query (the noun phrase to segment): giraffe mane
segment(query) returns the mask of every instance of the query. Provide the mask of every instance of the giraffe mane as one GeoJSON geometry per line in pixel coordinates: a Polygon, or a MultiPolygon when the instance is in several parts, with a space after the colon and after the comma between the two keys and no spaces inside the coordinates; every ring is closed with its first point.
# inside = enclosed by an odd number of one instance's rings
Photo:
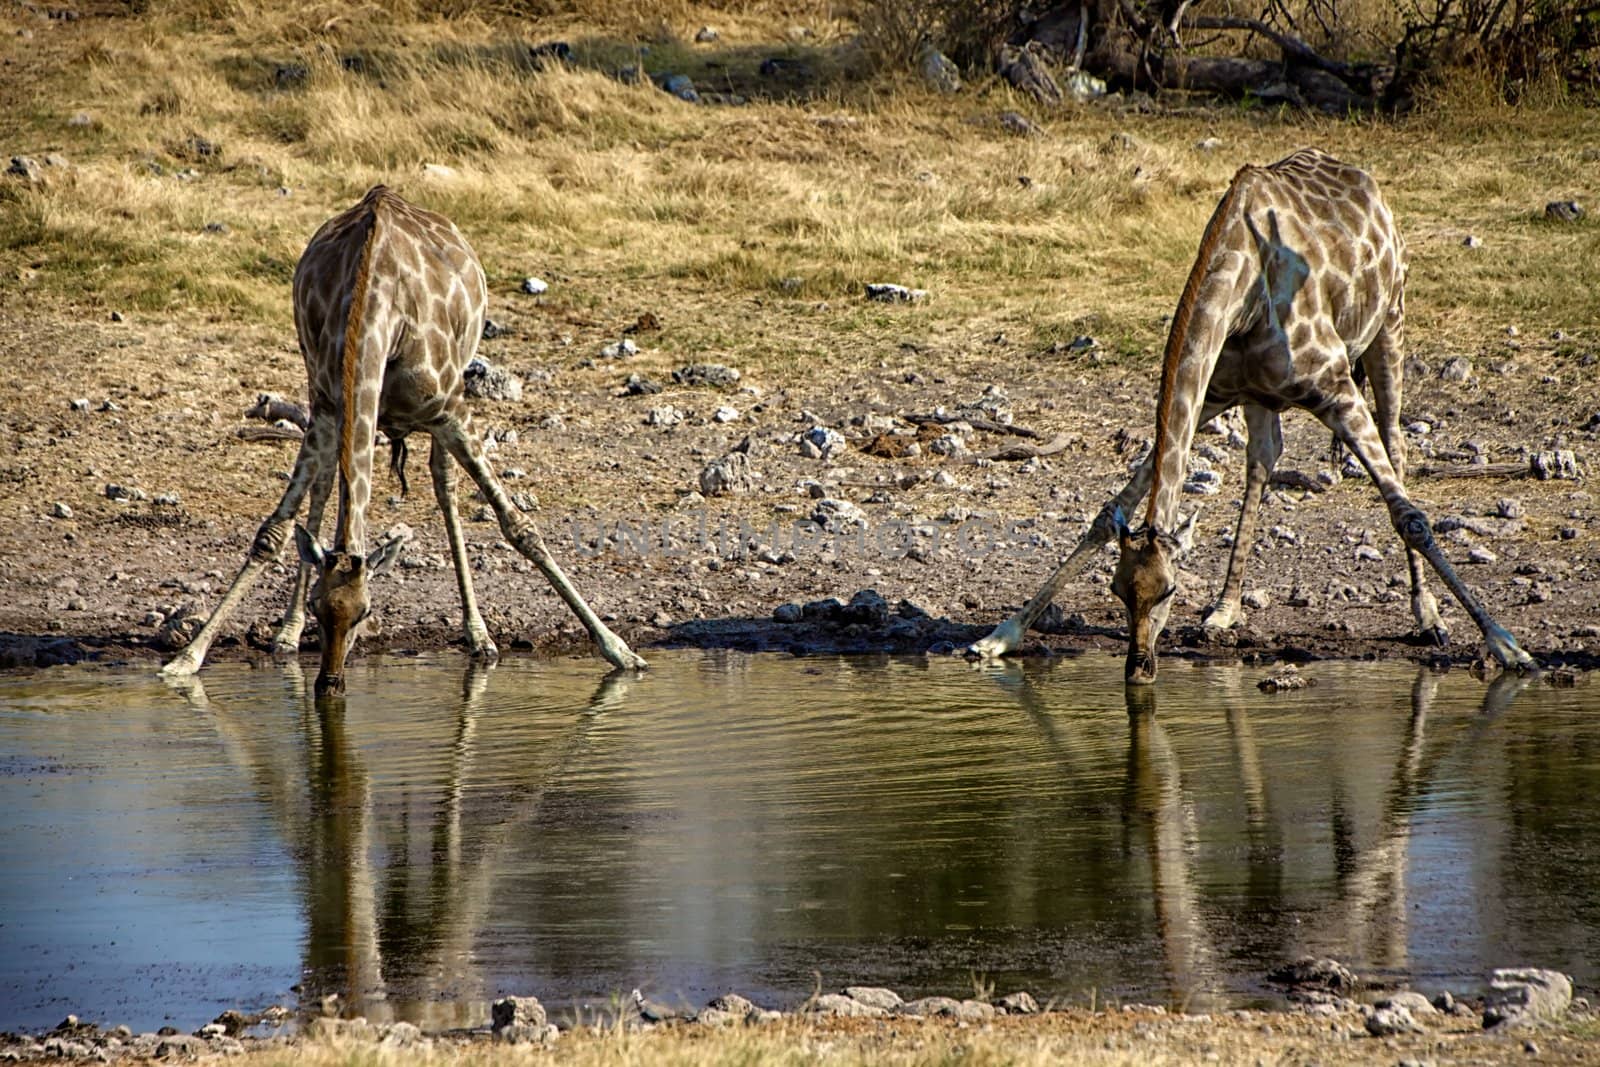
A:
{"type": "Polygon", "coordinates": [[[1236,202],[1242,178],[1254,168],[1247,165],[1237,171],[1207,224],[1193,265],[1183,288],[1175,311],[1164,351],[1158,397],[1155,436],[1152,448],[1154,463],[1148,497],[1146,526],[1155,528],[1158,496],[1162,475],[1161,453],[1170,432],[1169,426],[1178,362],[1187,342],[1197,298],[1222,232],[1224,222],[1236,202]]]}
{"type": "Polygon", "coordinates": [[[342,378],[341,419],[338,463],[341,475],[347,487],[352,480],[355,425],[355,402],[360,354],[359,350],[364,324],[364,315],[377,227],[377,213],[384,187],[380,185],[370,190],[365,199],[371,201],[371,207],[366,217],[366,231],[354,281],[343,341],[341,374],[342,378]]]}

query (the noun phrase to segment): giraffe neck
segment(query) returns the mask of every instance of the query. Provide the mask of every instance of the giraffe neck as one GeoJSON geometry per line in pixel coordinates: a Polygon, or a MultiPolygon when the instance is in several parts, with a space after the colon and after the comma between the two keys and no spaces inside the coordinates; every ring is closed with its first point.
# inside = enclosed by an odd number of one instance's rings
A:
{"type": "Polygon", "coordinates": [[[380,186],[370,190],[360,253],[357,261],[343,341],[340,374],[340,401],[341,419],[338,448],[339,505],[334,549],[355,554],[364,554],[367,542],[366,515],[372,487],[373,450],[386,341],[376,293],[369,284],[375,251],[381,239],[380,210],[384,189],[380,186]]]}
{"type": "Polygon", "coordinates": [[[1208,222],[1199,249],[1176,308],[1163,356],[1153,448],[1154,464],[1145,523],[1164,532],[1173,530],[1187,455],[1210,376],[1244,294],[1242,258],[1232,256],[1226,264],[1214,263],[1216,255],[1233,249],[1224,239],[1237,237],[1242,230],[1236,216],[1242,181],[1252,168],[1240,168],[1208,222]]]}

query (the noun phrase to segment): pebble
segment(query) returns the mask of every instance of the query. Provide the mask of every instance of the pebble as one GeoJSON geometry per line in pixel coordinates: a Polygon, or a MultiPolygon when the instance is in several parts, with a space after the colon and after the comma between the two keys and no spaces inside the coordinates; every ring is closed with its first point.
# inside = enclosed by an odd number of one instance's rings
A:
{"type": "Polygon", "coordinates": [[[1474,249],[1482,247],[1483,241],[1475,235],[1468,235],[1463,238],[1461,242],[1462,246],[1470,249],[1474,249]]]}
{"type": "Polygon", "coordinates": [[[1244,593],[1241,600],[1242,605],[1253,610],[1264,610],[1269,607],[1271,600],[1270,594],[1263,590],[1251,590],[1244,593]]]}
{"type": "Polygon", "coordinates": [[[646,425],[665,427],[675,426],[683,421],[685,414],[682,410],[674,406],[668,406],[652,408],[648,411],[645,420],[646,425]]]}
{"type": "Polygon", "coordinates": [[[22,156],[15,156],[10,159],[10,164],[5,173],[9,176],[18,177],[31,184],[40,183],[43,179],[42,168],[38,162],[30,157],[22,156]]]}
{"type": "Polygon", "coordinates": [[[926,45],[919,56],[919,71],[925,83],[938,92],[951,94],[961,91],[962,83],[959,68],[950,58],[933,46],[926,45]]]}
{"type": "Polygon", "coordinates": [[[486,340],[491,340],[505,335],[508,331],[503,325],[492,319],[486,317],[484,321],[482,332],[482,338],[486,340]]]}
{"type": "Polygon", "coordinates": [[[914,303],[923,301],[930,295],[927,290],[910,288],[896,283],[866,283],[865,288],[866,298],[873,301],[888,303],[914,303]]]}
{"type": "Polygon", "coordinates": [[[1385,1037],[1399,1034],[1421,1032],[1422,1028],[1417,1023],[1409,1011],[1403,1007],[1396,1006],[1375,1009],[1365,1020],[1365,1025],[1368,1032],[1376,1037],[1385,1037]]]}
{"type": "Polygon", "coordinates": [[[1530,456],[1530,472],[1537,480],[1578,480],[1581,475],[1575,454],[1571,450],[1561,449],[1557,450],[1537,452],[1530,456]]]}
{"type": "Polygon", "coordinates": [[[689,387],[729,388],[738,384],[742,376],[738,370],[719,364],[690,364],[673,371],[672,376],[675,383],[689,387]]]}
{"type": "Polygon", "coordinates": [[[801,435],[800,444],[800,452],[809,458],[829,460],[847,448],[847,442],[843,435],[830,428],[821,426],[813,426],[801,435]]]}
{"type": "Polygon", "coordinates": [[[1468,562],[1476,564],[1488,564],[1496,562],[1498,557],[1490,550],[1483,546],[1475,546],[1468,552],[1468,562]]]}
{"type": "Polygon", "coordinates": [[[63,502],[58,501],[53,504],[51,511],[51,516],[55,518],[64,519],[71,519],[74,513],[70,506],[63,502]]]}
{"type": "Polygon", "coordinates": [[[712,417],[715,422],[720,423],[726,423],[737,421],[740,417],[740,413],[737,409],[727,406],[720,406],[715,411],[712,417]]]}
{"type": "Polygon", "coordinates": [[[476,355],[461,374],[462,383],[466,388],[467,395],[485,400],[503,400],[510,403],[518,403],[522,398],[522,379],[498,366],[493,366],[480,355],[476,355]]]}
{"type": "Polygon", "coordinates": [[[694,37],[695,42],[704,44],[717,42],[720,36],[718,31],[714,28],[708,25],[700,28],[696,33],[694,37]]]}
{"type": "Polygon", "coordinates": [[[136,486],[129,487],[112,483],[105,486],[105,496],[112,500],[122,502],[136,502],[148,499],[148,494],[142,489],[136,486]]]}
{"type": "Polygon", "coordinates": [[[626,358],[634,355],[639,351],[638,347],[631,338],[624,338],[619,341],[605,346],[600,350],[601,358],[612,359],[626,358]]]}
{"type": "Polygon", "coordinates": [[[548,283],[538,277],[528,276],[522,280],[520,287],[522,293],[530,295],[541,295],[549,289],[548,283]]]}
{"type": "Polygon", "coordinates": [[[758,487],[747,453],[735,451],[711,462],[701,471],[698,480],[701,492],[707,497],[714,497],[746,494],[758,487]]]}
{"type": "Polygon", "coordinates": [[[1544,210],[1546,218],[1553,221],[1566,223],[1575,222],[1583,218],[1586,213],[1578,202],[1570,200],[1559,200],[1547,203],[1544,210]]]}
{"type": "Polygon", "coordinates": [[[90,401],[86,398],[76,398],[71,400],[69,406],[72,411],[81,412],[87,412],[90,408],[90,401]]]}
{"type": "Polygon", "coordinates": [[[1441,367],[1439,373],[1440,378],[1447,381],[1465,382],[1470,379],[1472,372],[1472,363],[1469,358],[1462,356],[1456,356],[1446,360],[1441,367]]]}

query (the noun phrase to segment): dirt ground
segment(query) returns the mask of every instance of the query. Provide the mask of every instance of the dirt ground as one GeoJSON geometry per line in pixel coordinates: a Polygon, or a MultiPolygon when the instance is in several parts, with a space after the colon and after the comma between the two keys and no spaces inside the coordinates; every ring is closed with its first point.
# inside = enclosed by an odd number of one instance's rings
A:
{"type": "MultiPolygon", "coordinates": [[[[1154,382],[1144,368],[1091,351],[1029,351],[978,323],[926,337],[897,334],[892,316],[843,378],[751,371],[724,388],[673,383],[682,359],[659,348],[662,331],[639,331],[639,354],[611,361],[593,355],[630,321],[619,308],[579,314],[559,300],[493,296],[489,315],[507,330],[479,353],[523,380],[521,401],[476,401],[480,431],[499,436],[493,460],[512,491],[535,493],[543,536],[596,609],[636,646],[693,645],[800,651],[877,650],[948,652],[984,632],[1031,595],[1117,487],[1153,430],[1154,382]],[[998,414],[1068,447],[1051,457],[1023,462],[979,458],[1025,439],[974,429],[956,455],[934,455],[930,430],[913,458],[881,458],[861,449],[883,427],[913,433],[903,416],[943,411],[975,417],[998,414]],[[775,622],[779,605],[849,597],[864,588],[909,605],[889,620],[775,622]],[[701,468],[746,441],[755,487],[733,496],[698,497],[701,468]],[[818,493],[858,505],[868,524],[865,534],[819,536],[794,526],[815,512],[818,493]],[[815,425],[836,429],[849,443],[827,459],[803,456],[799,436],[815,425]],[[633,374],[663,386],[653,395],[620,395],[633,374]],[[671,407],[684,416],[676,426],[648,425],[650,410],[671,407]]],[[[0,403],[0,654],[15,667],[91,656],[156,664],[166,617],[203,616],[227,587],[293,463],[294,441],[245,441],[246,411],[263,390],[303,398],[303,372],[291,338],[221,321],[111,321],[23,295],[0,306],[10,372],[0,403]],[[145,499],[111,500],[111,485],[140,489],[145,499]]],[[[1595,511],[1584,481],[1524,477],[1529,453],[1560,447],[1587,461],[1600,423],[1595,354],[1556,337],[1485,336],[1475,352],[1437,352],[1415,343],[1406,403],[1414,491],[1460,571],[1491,611],[1545,664],[1590,668],[1600,650],[1595,511]],[[1510,476],[1430,477],[1426,469],[1468,470],[1476,457],[1510,476]],[[1465,381],[1440,375],[1452,355],[1470,361],[1465,381]]],[[[1196,442],[1222,479],[1220,494],[1183,500],[1203,507],[1199,537],[1163,644],[1171,655],[1473,661],[1481,652],[1473,623],[1435,581],[1454,639],[1443,651],[1412,640],[1404,554],[1371,485],[1360,476],[1307,489],[1330,466],[1327,432],[1302,413],[1288,412],[1282,472],[1295,484],[1268,493],[1245,586],[1267,598],[1236,631],[1208,640],[1197,622],[1220,586],[1244,477],[1240,439],[1201,434],[1196,442]]],[[[445,648],[459,641],[459,607],[445,541],[418,444],[407,499],[388,476],[378,482],[375,529],[406,522],[417,537],[374,596],[381,629],[366,649],[445,648]]],[[[483,613],[503,652],[584,650],[578,624],[464,490],[461,504],[483,613]]],[[[1107,588],[1112,547],[1058,598],[1062,611],[1035,651],[1119,647],[1124,615],[1107,588]]],[[[708,295],[698,314],[752,322],[777,346],[785,320],[823,319],[851,311],[822,301],[708,295]]],[[[288,597],[286,569],[260,583],[211,657],[247,657],[263,646],[288,597]]]]}

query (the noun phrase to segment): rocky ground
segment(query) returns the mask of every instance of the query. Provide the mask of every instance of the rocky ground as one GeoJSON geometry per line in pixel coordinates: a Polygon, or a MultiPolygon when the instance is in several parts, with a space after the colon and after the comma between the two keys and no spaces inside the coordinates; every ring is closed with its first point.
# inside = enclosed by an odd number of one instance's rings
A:
{"type": "MultiPolygon", "coordinates": [[[[848,371],[808,377],[757,360],[695,365],[667,353],[655,316],[601,323],[546,295],[518,294],[490,308],[499,333],[480,349],[491,369],[475,411],[500,473],[597,610],[636,645],[732,645],[753,649],[949,651],[980,635],[1030,596],[1124,478],[1151,435],[1154,385],[1141,361],[1106,353],[1093,338],[1037,352],[975,327],[906,338],[889,318],[848,371]]],[[[45,664],[92,656],[154,663],[202,619],[230,581],[293,463],[295,427],[247,417],[262,392],[303,399],[303,372],[289,339],[224,323],[91,320],[22,298],[0,309],[13,371],[0,408],[0,656],[8,666],[45,664]]],[[[1547,664],[1590,667],[1600,649],[1600,578],[1593,504],[1583,476],[1600,422],[1593,353],[1563,337],[1486,337],[1477,351],[1419,352],[1411,361],[1405,416],[1416,496],[1433,518],[1447,552],[1492,612],[1547,664]]],[[[1247,621],[1214,640],[1197,623],[1221,582],[1242,485],[1242,426],[1199,436],[1184,507],[1203,507],[1199,538],[1165,640],[1176,655],[1280,658],[1355,657],[1474,660],[1480,648],[1472,623],[1435,582],[1456,640],[1442,651],[1412,640],[1403,552],[1368,481],[1332,469],[1326,432],[1301,413],[1288,413],[1280,480],[1263,507],[1247,580],[1247,621]]],[[[379,480],[376,528],[405,523],[416,537],[375,598],[380,630],[366,648],[441,648],[459,640],[458,606],[444,538],[419,454],[403,500],[396,482],[379,480]]],[[[504,543],[484,506],[461,494],[479,598],[501,650],[582,650],[582,632],[534,569],[504,543]]],[[[1119,646],[1123,611],[1106,588],[1115,550],[1108,548],[1063,594],[1034,651],[1119,646]]],[[[263,647],[286,600],[289,574],[280,569],[262,582],[212,656],[241,657],[263,647]]],[[[821,319],[855,311],[795,298],[704,310],[706,316],[746,313],[758,321],[821,319]]]]}
{"type": "Polygon", "coordinates": [[[9,1063],[54,1060],[172,1060],[241,1056],[277,1062],[366,1056],[374,1049],[390,1056],[459,1056],[485,1046],[534,1046],[566,1061],[689,1058],[694,1062],[753,1061],[781,1050],[820,1062],[887,1061],[942,1062],[952,1053],[981,1062],[1475,1062],[1594,1062],[1600,1051],[1593,1039],[1597,1020],[1587,999],[1574,996],[1566,975],[1533,969],[1496,971],[1485,996],[1468,1003],[1445,992],[1432,999],[1407,991],[1363,991],[1360,979],[1334,960],[1307,957],[1282,966],[1268,977],[1286,991],[1287,1009],[1199,1014],[1137,1004],[1085,1009],[1040,1005],[1026,991],[974,1000],[935,996],[907,1002],[891,989],[858,986],[814,995],[790,1012],[764,1008],[735,993],[718,997],[699,1011],[656,1003],[636,991],[590,1021],[557,1024],[535,997],[506,997],[494,1003],[486,1027],[429,1034],[408,1022],[373,1024],[362,1018],[340,1018],[332,998],[324,1015],[298,1020],[282,1007],[255,1016],[229,1010],[191,1035],[169,1027],[151,1034],[101,1026],[70,1016],[47,1034],[0,1034],[0,1058],[9,1063]]]}

